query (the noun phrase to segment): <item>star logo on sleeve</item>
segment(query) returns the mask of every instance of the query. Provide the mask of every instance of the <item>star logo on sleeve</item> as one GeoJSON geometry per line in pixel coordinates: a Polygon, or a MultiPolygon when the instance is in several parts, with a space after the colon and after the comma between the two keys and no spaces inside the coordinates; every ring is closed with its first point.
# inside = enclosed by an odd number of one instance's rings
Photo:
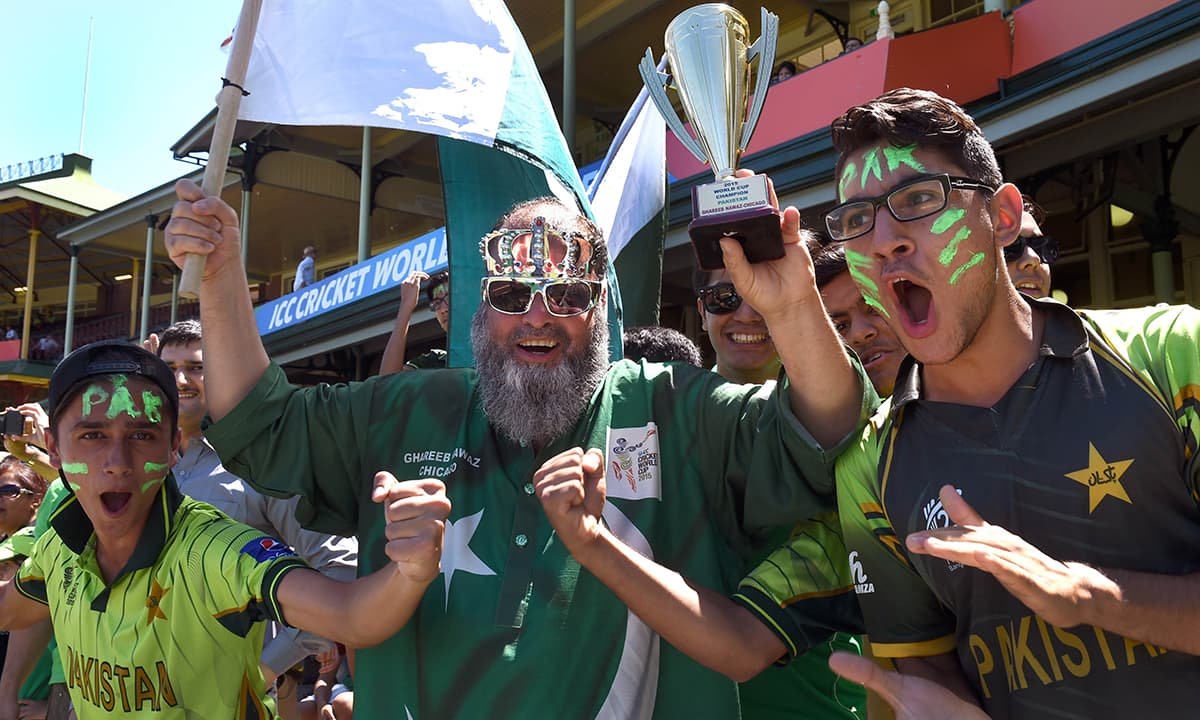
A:
{"type": "Polygon", "coordinates": [[[1089,492],[1089,515],[1093,512],[1105,497],[1112,497],[1130,504],[1133,503],[1120,480],[1135,460],[1131,459],[1109,462],[1103,458],[1093,444],[1089,443],[1089,452],[1088,467],[1065,474],[1066,477],[1087,487],[1089,492]]]}
{"type": "Polygon", "coordinates": [[[155,618],[161,618],[166,622],[167,618],[161,607],[161,603],[164,596],[169,592],[170,588],[164,588],[159,585],[157,581],[152,579],[152,587],[149,595],[146,600],[147,613],[147,617],[146,621],[149,626],[155,618]]]}
{"type": "Polygon", "coordinates": [[[483,576],[496,575],[495,571],[486,565],[470,548],[469,544],[482,518],[483,509],[474,514],[461,518],[457,521],[446,520],[445,525],[441,563],[442,573],[445,577],[444,583],[445,593],[445,607],[448,608],[448,598],[453,577],[456,572],[466,572],[483,576]]]}

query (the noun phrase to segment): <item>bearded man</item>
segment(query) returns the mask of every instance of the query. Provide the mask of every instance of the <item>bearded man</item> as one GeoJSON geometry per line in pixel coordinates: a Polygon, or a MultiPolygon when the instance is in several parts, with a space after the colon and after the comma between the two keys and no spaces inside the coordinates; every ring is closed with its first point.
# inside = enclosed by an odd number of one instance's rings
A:
{"type": "Polygon", "coordinates": [[[359,536],[365,573],[392,558],[427,590],[402,629],[383,643],[357,654],[357,718],[534,717],[670,718],[738,715],[736,686],[664,644],[613,593],[578,566],[551,527],[534,492],[533,473],[545,460],[571,447],[627,448],[629,457],[607,471],[612,479],[603,519],[627,544],[711,587],[733,587],[746,563],[775,533],[826,506],[832,452],[870,410],[873,399],[822,310],[795,208],[782,213],[785,258],[750,266],[733,240],[724,249],[731,280],[764,317],[788,374],[806,376],[801,385],[739,386],[694,367],[607,362],[605,242],[594,224],[552,197],[525,202],[508,211],[479,244],[486,268],[471,336],[478,369],[447,369],[395,374],[345,386],[296,389],[268,359],[258,338],[239,254],[238,218],[228,205],[182,180],[166,239],[170,255],[180,264],[188,251],[208,256],[200,293],[210,414],[216,420],[207,437],[229,469],[269,494],[302,495],[298,518],[312,529],[359,536]],[[436,542],[441,567],[431,571],[404,524],[429,520],[422,501],[430,495],[448,496],[452,509],[436,542]],[[389,530],[370,509],[372,476],[383,469],[396,475],[412,494],[389,505],[389,530]]]}

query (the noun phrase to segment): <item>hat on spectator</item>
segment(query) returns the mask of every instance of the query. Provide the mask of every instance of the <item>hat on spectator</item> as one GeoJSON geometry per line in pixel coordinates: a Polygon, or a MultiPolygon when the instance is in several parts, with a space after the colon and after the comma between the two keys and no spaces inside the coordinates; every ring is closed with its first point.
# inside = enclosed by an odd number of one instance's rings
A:
{"type": "Polygon", "coordinates": [[[55,428],[59,414],[81,389],[84,383],[97,376],[132,375],[143,377],[160,387],[171,410],[171,417],[176,419],[178,412],[178,392],[174,375],[169,368],[161,359],[141,347],[119,340],[107,340],[89,344],[74,351],[60,362],[51,377],[49,390],[50,426],[55,428]]]}

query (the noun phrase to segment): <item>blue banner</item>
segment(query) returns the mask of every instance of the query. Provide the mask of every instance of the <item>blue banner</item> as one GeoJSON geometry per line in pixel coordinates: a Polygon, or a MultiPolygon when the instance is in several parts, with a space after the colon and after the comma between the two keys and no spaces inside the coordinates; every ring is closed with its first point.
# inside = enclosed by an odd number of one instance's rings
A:
{"type": "Polygon", "coordinates": [[[445,228],[438,228],[391,250],[345,269],[310,286],[259,306],[254,310],[259,333],[263,336],[297,325],[310,319],[398,286],[414,271],[419,270],[431,274],[446,268],[448,264],[445,228]]]}

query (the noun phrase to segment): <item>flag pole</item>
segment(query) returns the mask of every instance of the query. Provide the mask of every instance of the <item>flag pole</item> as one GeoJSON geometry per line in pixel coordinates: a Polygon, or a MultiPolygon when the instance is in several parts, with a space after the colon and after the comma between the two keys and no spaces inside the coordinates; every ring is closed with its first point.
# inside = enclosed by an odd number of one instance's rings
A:
{"type": "MultiPolygon", "coordinates": [[[[201,187],[206,196],[219,196],[221,191],[235,129],[248,66],[261,7],[263,0],[244,0],[238,21],[222,87],[217,96],[217,113],[206,167],[201,187]]],[[[186,258],[179,285],[179,294],[189,297],[198,297],[205,263],[205,256],[190,254],[186,258]]]]}

